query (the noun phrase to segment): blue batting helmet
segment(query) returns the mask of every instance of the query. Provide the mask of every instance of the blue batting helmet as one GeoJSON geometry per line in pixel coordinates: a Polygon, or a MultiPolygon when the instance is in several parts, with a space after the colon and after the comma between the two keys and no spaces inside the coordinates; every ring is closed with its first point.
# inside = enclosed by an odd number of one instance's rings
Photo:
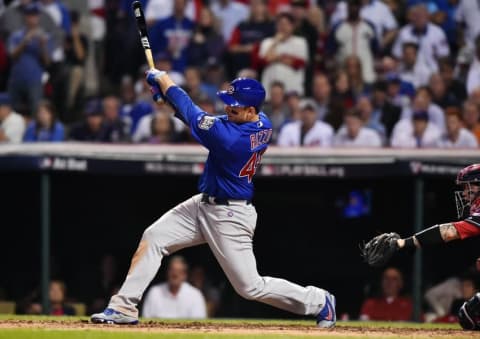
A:
{"type": "Polygon", "coordinates": [[[245,107],[255,107],[258,112],[261,106],[264,102],[266,93],[264,88],[262,84],[256,80],[248,78],[237,78],[231,82],[227,90],[217,92],[218,97],[228,106],[245,107]]]}

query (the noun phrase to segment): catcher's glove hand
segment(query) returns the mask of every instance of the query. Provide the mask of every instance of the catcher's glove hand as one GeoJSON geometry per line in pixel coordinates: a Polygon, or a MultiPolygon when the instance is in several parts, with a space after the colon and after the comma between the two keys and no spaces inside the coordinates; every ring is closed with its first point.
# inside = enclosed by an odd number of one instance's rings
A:
{"type": "Polygon", "coordinates": [[[396,233],[385,233],[375,237],[362,246],[361,247],[361,254],[365,261],[367,263],[371,266],[376,267],[380,267],[385,265],[393,255],[399,249],[397,241],[401,237],[396,233]]]}

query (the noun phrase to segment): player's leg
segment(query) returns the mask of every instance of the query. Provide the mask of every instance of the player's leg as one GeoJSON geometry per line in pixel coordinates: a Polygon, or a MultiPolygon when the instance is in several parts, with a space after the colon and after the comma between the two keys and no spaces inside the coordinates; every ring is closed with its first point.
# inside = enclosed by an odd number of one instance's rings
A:
{"type": "Polygon", "coordinates": [[[197,210],[201,196],[197,195],[178,205],[166,213],[145,230],[138,247],[134,255],[126,278],[118,293],[112,297],[106,311],[111,314],[100,313],[91,316],[93,322],[106,322],[121,323],[123,318],[124,323],[134,323],[138,318],[138,311],[137,306],[145,290],[158,271],[163,257],[183,248],[200,244],[205,242],[202,235],[197,226],[196,222],[197,210]]]}
{"type": "Polygon", "coordinates": [[[268,277],[262,277],[257,273],[256,260],[253,253],[252,242],[257,216],[255,208],[251,205],[233,203],[228,206],[201,204],[199,211],[199,225],[204,237],[234,288],[241,296],[247,299],[256,300],[297,314],[318,316],[324,312],[324,317],[317,318],[323,328],[335,325],[335,301],[333,296],[323,289],[311,286],[303,287],[283,279],[268,277]]]}

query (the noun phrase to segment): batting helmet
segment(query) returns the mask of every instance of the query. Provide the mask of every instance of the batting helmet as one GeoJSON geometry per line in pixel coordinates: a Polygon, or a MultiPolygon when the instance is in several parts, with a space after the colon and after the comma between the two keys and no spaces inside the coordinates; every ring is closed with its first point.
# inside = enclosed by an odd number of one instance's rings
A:
{"type": "Polygon", "coordinates": [[[459,172],[456,179],[456,183],[459,185],[463,185],[463,191],[455,191],[455,195],[457,210],[458,218],[465,217],[465,212],[469,210],[469,215],[480,215],[480,190],[477,188],[474,189],[472,186],[480,186],[480,164],[473,164],[466,167],[459,172]],[[467,206],[470,209],[466,210],[467,206]]]}
{"type": "Polygon", "coordinates": [[[254,107],[258,112],[265,99],[265,90],[262,84],[256,80],[248,78],[237,78],[231,82],[227,90],[217,92],[218,97],[228,106],[243,107],[254,107]]]}

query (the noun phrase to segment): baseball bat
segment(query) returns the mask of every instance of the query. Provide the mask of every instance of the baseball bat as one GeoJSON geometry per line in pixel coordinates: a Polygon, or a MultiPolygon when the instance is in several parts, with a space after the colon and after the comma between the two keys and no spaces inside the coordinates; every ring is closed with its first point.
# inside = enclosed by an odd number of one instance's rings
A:
{"type": "MultiPolygon", "coordinates": [[[[149,41],[147,29],[146,22],[141,2],[139,1],[134,1],[132,4],[132,9],[134,13],[136,21],[138,31],[140,36],[140,40],[142,44],[144,51],[147,63],[150,69],[155,67],[152,53],[149,41]]],[[[155,95],[154,100],[159,104],[162,100],[161,95],[155,95]]]]}

